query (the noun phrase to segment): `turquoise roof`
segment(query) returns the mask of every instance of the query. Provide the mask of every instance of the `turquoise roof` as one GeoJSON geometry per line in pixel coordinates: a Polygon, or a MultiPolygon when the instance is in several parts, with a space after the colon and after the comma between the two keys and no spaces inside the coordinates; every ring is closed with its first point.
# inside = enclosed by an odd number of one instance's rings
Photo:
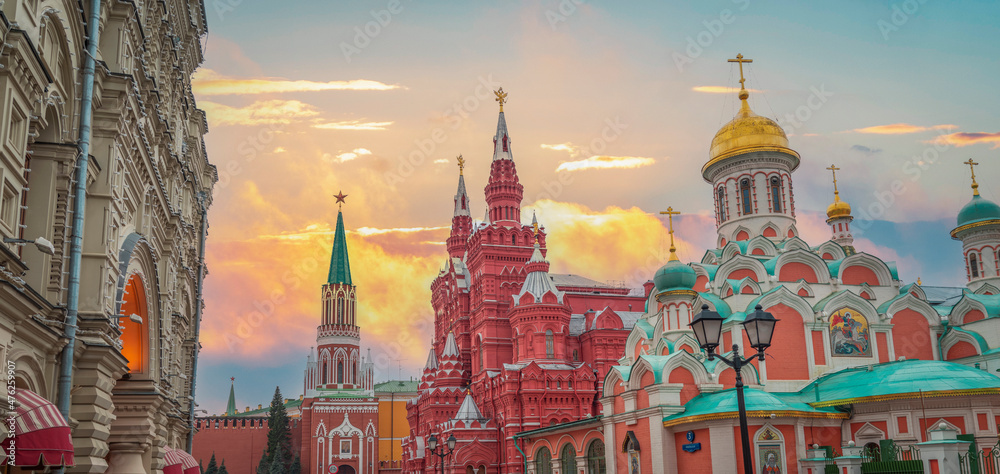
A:
{"type": "MultiPolygon", "coordinates": [[[[715,307],[715,311],[719,313],[723,318],[727,318],[732,312],[730,306],[718,296],[710,292],[699,293],[699,295],[702,299],[708,301],[715,307]]],[[[696,313],[702,310],[699,308],[695,308],[696,313]]]]}
{"type": "Polygon", "coordinates": [[[775,275],[776,265],[778,257],[776,256],[762,262],[766,271],[770,275],[775,275]]]}
{"type": "Polygon", "coordinates": [[[768,291],[763,293],[749,303],[745,309],[745,312],[751,312],[755,309],[756,305],[760,304],[760,303],[764,297],[770,294],[781,290],[785,286],[779,285],[768,291]]]}
{"type": "Polygon", "coordinates": [[[612,366],[611,368],[619,373],[624,381],[628,381],[631,373],[631,366],[612,366]]]}
{"type": "Polygon", "coordinates": [[[979,352],[984,352],[990,350],[988,342],[978,333],[974,331],[955,326],[951,327],[952,330],[966,334],[972,337],[977,343],[979,347],[979,352]]]}
{"type": "Polygon", "coordinates": [[[654,336],[655,330],[651,324],[645,319],[640,319],[635,322],[634,327],[640,329],[644,332],[647,339],[652,339],[654,336]]]}
{"type": "Polygon", "coordinates": [[[663,368],[669,360],[680,353],[679,352],[675,352],[665,356],[657,355],[641,355],[632,366],[634,368],[639,362],[639,360],[646,360],[652,369],[655,383],[664,383],[663,374],[663,368]]]}
{"type": "Polygon", "coordinates": [[[971,299],[980,303],[986,308],[988,314],[985,316],[990,317],[1000,316],[1000,295],[985,295],[977,294],[966,291],[963,297],[971,299]]]}
{"type": "Polygon", "coordinates": [[[834,292],[819,300],[813,305],[813,309],[817,311],[821,310],[831,299],[839,295],[850,291],[848,290],[839,290],[841,291],[834,292]]]}
{"type": "Polygon", "coordinates": [[[352,285],[347,245],[342,213],[338,211],[338,215],[335,233],[328,279],[328,284],[343,284],[352,285]]]}
{"type": "Polygon", "coordinates": [[[374,391],[376,394],[383,393],[417,392],[420,381],[418,380],[397,380],[374,384],[374,391]]]}
{"type": "Polygon", "coordinates": [[[982,221],[992,220],[996,220],[1000,219],[1000,206],[993,202],[983,198],[977,194],[973,196],[972,200],[961,209],[957,217],[957,226],[962,226],[982,221]]]}
{"type": "Polygon", "coordinates": [[[841,405],[852,403],[857,399],[870,398],[904,398],[898,395],[921,393],[933,396],[944,392],[985,390],[1000,393],[1000,378],[984,371],[960,364],[940,361],[929,361],[912,359],[846,369],[820,377],[798,392],[808,398],[808,402],[814,406],[824,406],[841,405]]]}
{"type": "Polygon", "coordinates": [[[884,262],[889,269],[891,275],[894,280],[899,280],[897,265],[898,264],[894,261],[887,261],[889,262],[884,262]]]}
{"type": "Polygon", "coordinates": [[[236,415],[237,411],[235,399],[234,384],[235,382],[231,383],[231,387],[227,404],[226,416],[232,416],[236,415]]]}
{"type": "Polygon", "coordinates": [[[741,323],[745,321],[746,317],[746,312],[735,312],[725,319],[724,324],[736,322],[737,323],[741,323]]]}
{"type": "Polygon", "coordinates": [[[837,277],[839,274],[839,269],[844,259],[840,259],[838,260],[828,260],[826,261],[829,271],[831,277],[837,277]]]}
{"type": "Polygon", "coordinates": [[[653,281],[658,291],[666,291],[676,289],[685,289],[689,290],[694,287],[697,277],[695,271],[689,266],[677,260],[670,260],[654,274],[653,281]]]}
{"type": "MultiPolygon", "coordinates": [[[[769,417],[771,413],[787,412],[795,412],[800,415],[829,418],[846,418],[848,414],[840,412],[833,408],[816,408],[799,400],[797,394],[771,393],[752,388],[744,388],[744,394],[746,411],[749,417],[769,417]]],[[[734,388],[711,393],[699,394],[684,405],[684,411],[664,417],[663,422],[668,426],[693,421],[688,419],[725,418],[727,413],[732,417],[736,417],[738,410],[738,403],[734,388]]]]}
{"type": "Polygon", "coordinates": [[[710,264],[698,263],[698,265],[704,269],[707,273],[710,281],[714,281],[715,276],[720,265],[710,264]]]}

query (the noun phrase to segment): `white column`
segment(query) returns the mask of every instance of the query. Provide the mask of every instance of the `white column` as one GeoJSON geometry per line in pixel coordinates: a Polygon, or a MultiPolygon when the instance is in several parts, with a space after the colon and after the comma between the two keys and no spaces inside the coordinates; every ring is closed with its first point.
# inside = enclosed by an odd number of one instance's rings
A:
{"type": "Polygon", "coordinates": [[[666,447],[664,437],[664,428],[662,420],[662,416],[651,416],[647,418],[649,424],[650,442],[651,459],[654,472],[660,472],[664,465],[664,456],[666,447]]]}
{"type": "Polygon", "coordinates": [[[737,472],[736,452],[733,426],[728,423],[720,423],[709,426],[709,440],[711,451],[712,468],[713,472],[737,472]]]}
{"type": "Polygon", "coordinates": [[[606,474],[616,474],[617,465],[616,464],[616,453],[617,455],[615,436],[615,428],[612,422],[609,421],[604,423],[604,433],[605,455],[607,460],[606,465],[606,474]]]}

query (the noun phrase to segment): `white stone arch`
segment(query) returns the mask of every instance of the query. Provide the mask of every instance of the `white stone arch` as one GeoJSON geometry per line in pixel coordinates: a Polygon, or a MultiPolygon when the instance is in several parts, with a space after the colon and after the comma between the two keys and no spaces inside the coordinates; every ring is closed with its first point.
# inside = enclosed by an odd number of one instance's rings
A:
{"type": "Polygon", "coordinates": [[[959,342],[965,342],[971,344],[976,351],[977,355],[982,355],[983,352],[978,340],[972,335],[963,331],[952,330],[941,338],[941,359],[946,361],[948,352],[959,342]]]}
{"type": "Polygon", "coordinates": [[[706,368],[697,358],[685,351],[674,352],[661,368],[663,383],[668,383],[670,373],[677,368],[685,368],[692,374],[695,380],[695,384],[699,386],[707,383],[711,383],[712,381],[706,368]]]}
{"type": "Polygon", "coordinates": [[[877,309],[867,300],[848,290],[844,290],[832,296],[820,309],[823,313],[823,321],[829,323],[830,315],[844,308],[850,308],[859,312],[865,317],[869,324],[875,323],[879,321],[877,309]]]}
{"type": "Polygon", "coordinates": [[[48,390],[45,382],[44,371],[42,366],[30,352],[17,348],[13,348],[5,358],[15,367],[13,377],[23,380],[28,386],[19,388],[26,388],[44,397],[48,398],[48,390]]]}
{"type": "MultiPolygon", "coordinates": [[[[620,384],[627,385],[628,381],[622,375],[618,370],[612,369],[608,371],[603,384],[603,397],[615,397],[614,388],[620,384]]],[[[631,374],[629,378],[631,379],[631,374]]]]}
{"type": "Polygon", "coordinates": [[[651,344],[654,340],[656,334],[650,334],[644,329],[638,325],[634,325],[626,340],[626,350],[624,356],[632,362],[637,347],[645,341],[646,344],[651,344]]]}
{"type": "MultiPolygon", "coordinates": [[[[119,253],[119,276],[115,293],[114,314],[120,315],[122,311],[122,304],[127,296],[126,287],[133,276],[141,282],[145,295],[145,305],[146,315],[142,322],[137,324],[141,327],[141,337],[145,344],[142,350],[143,370],[139,372],[145,377],[153,378],[159,368],[160,341],[159,334],[162,322],[160,302],[160,281],[158,269],[158,260],[155,250],[143,236],[137,233],[131,233],[124,240],[119,253]]],[[[134,324],[123,318],[121,324],[134,324]]]]}
{"type": "Polygon", "coordinates": [[[721,265],[716,273],[713,287],[718,288],[722,286],[722,284],[733,271],[744,269],[754,272],[757,281],[766,281],[767,276],[767,272],[763,264],[757,259],[741,255],[737,255],[721,265]]]}
{"type": "Polygon", "coordinates": [[[949,324],[954,325],[960,325],[965,324],[964,320],[967,313],[975,310],[979,311],[983,314],[984,318],[989,316],[986,307],[980,302],[967,296],[963,296],[955,305],[949,314],[949,324]]]}
{"type": "Polygon", "coordinates": [[[876,442],[887,439],[886,437],[886,433],[871,423],[867,422],[851,434],[857,446],[863,446],[872,442],[878,443],[876,442]]]}
{"type": "MultiPolygon", "coordinates": [[[[745,384],[759,384],[760,377],[756,367],[752,364],[746,364],[741,369],[740,373],[745,384]]],[[[736,372],[733,368],[724,363],[720,362],[715,365],[712,371],[708,373],[714,383],[719,383],[720,378],[724,372],[729,371],[736,372]]],[[[731,351],[731,348],[725,348],[725,352],[731,351]]]]}
{"type": "Polygon", "coordinates": [[[870,300],[876,300],[876,294],[872,288],[867,282],[863,282],[859,287],[857,291],[859,297],[870,300]],[[869,297],[865,298],[860,294],[867,293],[869,297]]]}
{"type": "Polygon", "coordinates": [[[761,289],[758,283],[749,278],[745,278],[739,281],[738,286],[734,291],[734,293],[741,294],[748,294],[761,295],[761,289]],[[744,289],[748,287],[752,290],[752,293],[744,293],[744,289]]]}
{"type": "Polygon", "coordinates": [[[792,286],[794,293],[802,298],[803,296],[798,294],[801,293],[803,289],[808,294],[804,297],[814,297],[815,293],[810,284],[801,278],[796,284],[792,286]]]}
{"type": "Polygon", "coordinates": [[[732,258],[737,255],[742,255],[742,251],[739,245],[734,242],[736,241],[730,241],[722,250],[722,260],[726,261],[732,258]]]}
{"type": "Polygon", "coordinates": [[[983,282],[974,292],[975,294],[984,295],[1000,295],[1000,289],[993,285],[989,283],[983,282]]]}
{"type": "Polygon", "coordinates": [[[693,337],[693,333],[687,332],[679,334],[672,343],[675,352],[679,350],[680,345],[688,345],[696,353],[700,351],[700,346],[697,340],[693,337]]]}
{"type": "Polygon", "coordinates": [[[740,224],[732,231],[731,235],[730,242],[737,241],[737,237],[741,231],[747,233],[748,239],[754,236],[754,232],[750,229],[744,225],[740,224]]]}
{"type": "MultiPolygon", "coordinates": [[[[776,290],[763,294],[756,304],[760,304],[765,310],[778,304],[784,304],[799,313],[805,322],[811,321],[814,317],[815,313],[811,306],[801,297],[793,293],[785,286],[778,286],[776,290]]],[[[747,313],[754,311],[754,307],[751,306],[746,309],[747,313]]]]}
{"type": "MultiPolygon", "coordinates": [[[[783,235],[783,236],[787,236],[789,231],[791,231],[793,237],[789,237],[792,238],[799,239],[799,234],[795,225],[796,224],[791,224],[785,231],[783,235]]],[[[792,208],[791,204],[789,207],[792,208]]]]}
{"type": "Polygon", "coordinates": [[[838,277],[838,281],[843,282],[843,276],[845,271],[849,268],[855,266],[863,266],[873,271],[877,278],[880,286],[887,286],[892,284],[893,279],[891,271],[887,265],[880,259],[869,254],[862,252],[846,257],[842,262],[839,268],[838,277]]]}
{"type": "Polygon", "coordinates": [[[748,255],[752,255],[754,250],[759,249],[763,251],[763,255],[772,256],[777,255],[777,248],[771,240],[759,234],[758,236],[754,237],[748,241],[746,253],[748,255]]]}
{"type": "Polygon", "coordinates": [[[323,420],[320,420],[316,427],[314,434],[315,437],[325,437],[327,433],[327,429],[325,425],[323,420]]]}
{"type": "Polygon", "coordinates": [[[818,246],[816,253],[822,260],[822,255],[829,253],[833,257],[832,260],[839,260],[847,257],[846,253],[840,245],[832,241],[826,241],[818,246]]]}
{"type": "Polygon", "coordinates": [[[796,235],[796,237],[792,237],[787,239],[781,249],[785,252],[790,252],[794,250],[810,250],[810,246],[806,242],[796,235]]]}
{"type": "Polygon", "coordinates": [[[656,343],[655,348],[654,346],[655,355],[663,355],[665,348],[669,354],[670,348],[668,343],[664,338],[659,338],[656,343]]]}
{"type": "Polygon", "coordinates": [[[812,269],[816,276],[818,283],[823,284],[830,282],[829,268],[824,260],[813,252],[803,249],[795,249],[787,251],[778,257],[775,263],[774,274],[776,278],[780,273],[781,268],[788,263],[800,263],[808,266],[812,269]]]}
{"type": "Polygon", "coordinates": [[[718,263],[718,258],[716,254],[712,251],[706,251],[701,260],[700,263],[704,264],[717,265],[718,263]]]}
{"type": "Polygon", "coordinates": [[[890,322],[896,313],[902,310],[907,309],[915,311],[925,317],[930,327],[940,326],[941,322],[940,317],[934,308],[925,301],[916,297],[909,292],[894,301],[886,308],[885,315],[890,322]]]}
{"type": "MultiPolygon", "coordinates": [[[[694,300],[693,310],[696,314],[701,311],[702,306],[707,305],[710,310],[722,313],[719,307],[717,307],[714,301],[704,298],[700,295],[694,300]]],[[[726,311],[731,311],[727,304],[726,308],[721,308],[726,311]]],[[[724,301],[721,303],[726,304],[724,301]]]]}

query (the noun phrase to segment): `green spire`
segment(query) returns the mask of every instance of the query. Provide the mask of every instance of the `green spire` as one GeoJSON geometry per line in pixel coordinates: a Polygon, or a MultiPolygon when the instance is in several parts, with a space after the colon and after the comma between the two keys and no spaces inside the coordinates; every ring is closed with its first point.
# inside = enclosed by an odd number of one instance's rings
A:
{"type": "Polygon", "coordinates": [[[352,285],[347,246],[344,226],[342,212],[338,210],[338,215],[328,279],[328,284],[343,284],[352,285]]]}
{"type": "Polygon", "coordinates": [[[226,416],[235,416],[237,413],[235,398],[234,385],[234,377],[231,377],[231,386],[226,412],[226,416]]]}

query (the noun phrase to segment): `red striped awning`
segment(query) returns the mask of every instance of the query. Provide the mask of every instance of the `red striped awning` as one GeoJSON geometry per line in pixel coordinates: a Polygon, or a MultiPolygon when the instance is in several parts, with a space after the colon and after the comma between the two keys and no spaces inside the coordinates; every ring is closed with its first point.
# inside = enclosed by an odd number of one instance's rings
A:
{"type": "Polygon", "coordinates": [[[183,458],[182,462],[183,474],[201,474],[201,470],[198,462],[194,459],[192,455],[182,450],[174,450],[183,458]]]}
{"type": "Polygon", "coordinates": [[[176,450],[166,446],[165,450],[166,452],[164,458],[166,463],[163,470],[163,474],[183,474],[183,469],[182,465],[185,458],[180,454],[184,451],[176,450]]]}
{"type": "Polygon", "coordinates": [[[37,394],[27,389],[15,389],[13,397],[15,402],[14,435],[4,440],[1,446],[6,454],[14,452],[14,466],[74,466],[74,456],[70,428],[54,404],[37,394]]]}

